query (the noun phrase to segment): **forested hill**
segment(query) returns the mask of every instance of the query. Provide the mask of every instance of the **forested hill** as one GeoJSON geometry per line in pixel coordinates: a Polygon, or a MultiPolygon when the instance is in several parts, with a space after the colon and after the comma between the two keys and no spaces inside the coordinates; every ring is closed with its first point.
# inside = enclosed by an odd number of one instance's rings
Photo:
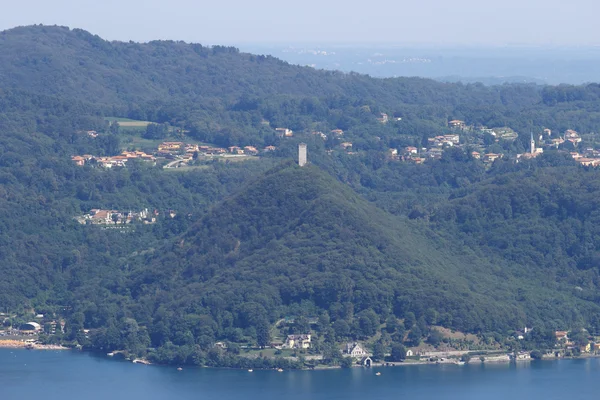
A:
{"type": "MultiPolygon", "coordinates": [[[[479,104],[502,104],[502,89],[491,90],[475,85],[466,86],[440,83],[419,78],[373,79],[364,75],[314,70],[310,68],[291,65],[273,57],[243,53],[232,47],[214,46],[210,47],[173,41],[153,41],[145,44],[106,41],[81,29],[42,25],[16,28],[0,33],[0,87],[13,87],[51,94],[74,97],[104,103],[131,101],[140,102],[178,98],[197,99],[210,97],[233,100],[243,96],[288,95],[318,97],[360,97],[363,101],[377,99],[378,104],[392,105],[397,102],[419,104],[459,105],[463,97],[478,97],[479,104]]],[[[531,104],[539,99],[535,90],[528,90],[520,95],[520,104],[531,104]]]]}
{"type": "MultiPolygon", "coordinates": [[[[128,286],[137,304],[146,304],[140,315],[159,317],[152,312],[161,306],[170,311],[186,307],[206,307],[200,314],[209,313],[219,328],[228,315],[233,315],[232,327],[245,329],[264,323],[272,324],[280,315],[320,315],[326,312],[332,318],[350,326],[360,326],[360,317],[374,312],[378,322],[393,314],[404,319],[409,312],[421,316],[435,310],[436,322],[465,331],[497,331],[530,323],[541,324],[553,318],[570,319],[575,306],[585,313],[600,309],[593,302],[571,299],[570,289],[558,290],[537,271],[524,271],[504,265],[495,265],[486,258],[452,245],[418,222],[388,214],[357,196],[354,192],[314,166],[302,168],[284,164],[248,186],[244,191],[221,203],[183,235],[166,248],[140,261],[138,269],[132,272],[128,286]],[[519,301],[518,293],[529,292],[530,302],[519,301]],[[160,288],[166,291],[159,304],[154,294],[160,288]],[[552,311],[542,305],[554,303],[552,311]]],[[[369,337],[374,331],[355,328],[352,335],[369,337]]]]}

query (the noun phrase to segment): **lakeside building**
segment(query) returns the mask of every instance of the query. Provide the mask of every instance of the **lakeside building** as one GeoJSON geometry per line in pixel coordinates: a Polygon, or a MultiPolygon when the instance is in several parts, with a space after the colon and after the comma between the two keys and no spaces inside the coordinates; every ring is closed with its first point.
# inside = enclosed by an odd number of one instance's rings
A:
{"type": "Polygon", "coordinates": [[[300,335],[288,335],[286,341],[282,347],[293,349],[306,349],[310,348],[311,342],[311,334],[302,334],[300,335]]]}

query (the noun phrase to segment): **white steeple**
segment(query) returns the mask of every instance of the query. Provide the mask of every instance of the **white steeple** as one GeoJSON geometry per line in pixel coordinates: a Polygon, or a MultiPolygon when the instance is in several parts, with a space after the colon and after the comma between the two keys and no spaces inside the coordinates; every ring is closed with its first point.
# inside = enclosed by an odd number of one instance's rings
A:
{"type": "Polygon", "coordinates": [[[530,153],[533,154],[535,153],[535,141],[533,135],[533,133],[531,133],[530,149],[530,153]]]}

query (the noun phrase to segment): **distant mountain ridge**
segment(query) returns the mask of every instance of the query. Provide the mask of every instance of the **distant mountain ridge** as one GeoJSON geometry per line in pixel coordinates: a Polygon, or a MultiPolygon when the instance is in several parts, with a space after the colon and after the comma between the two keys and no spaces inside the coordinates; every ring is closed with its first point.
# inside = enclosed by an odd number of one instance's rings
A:
{"type": "MultiPolygon", "coordinates": [[[[35,25],[11,29],[0,33],[0,87],[13,88],[76,98],[105,104],[131,102],[165,101],[171,98],[194,100],[213,98],[232,101],[243,95],[288,95],[318,97],[343,96],[350,92],[357,93],[366,100],[375,99],[381,104],[393,105],[402,102],[425,104],[436,102],[443,104],[459,104],[458,99],[448,93],[448,88],[469,96],[481,95],[460,85],[443,83],[417,78],[377,79],[358,74],[319,70],[289,64],[274,57],[244,53],[233,47],[215,46],[210,47],[176,41],[154,41],[147,43],[108,41],[83,30],[64,27],[35,25]]],[[[500,98],[490,90],[487,101],[501,103],[500,98]]]]}
{"type": "Polygon", "coordinates": [[[210,47],[171,41],[155,41],[144,44],[119,42],[109,42],[80,29],[52,26],[29,26],[16,28],[0,33],[0,64],[3,70],[0,76],[0,85],[4,86],[49,91],[63,95],[79,95],[84,92],[102,102],[122,100],[159,99],[165,96],[179,95],[192,98],[200,96],[236,96],[258,84],[267,89],[292,93],[323,93],[324,88],[331,92],[332,87],[325,88],[311,80],[327,74],[287,64],[274,58],[241,53],[236,48],[218,46],[210,47]],[[259,72],[267,67],[277,68],[277,74],[273,76],[259,72]],[[253,78],[253,83],[238,79],[243,74],[253,78]]]}

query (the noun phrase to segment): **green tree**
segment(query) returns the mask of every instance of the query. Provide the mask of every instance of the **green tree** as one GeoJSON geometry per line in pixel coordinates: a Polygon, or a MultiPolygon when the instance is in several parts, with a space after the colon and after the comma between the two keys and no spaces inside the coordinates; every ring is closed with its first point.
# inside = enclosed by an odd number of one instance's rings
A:
{"type": "Polygon", "coordinates": [[[399,323],[398,319],[393,315],[390,315],[386,320],[386,329],[388,333],[392,334],[398,329],[399,323]]]}
{"type": "Polygon", "coordinates": [[[340,364],[342,368],[348,368],[352,367],[353,363],[353,359],[350,357],[343,357],[341,360],[340,364]]]}
{"type": "Polygon", "coordinates": [[[408,330],[412,329],[412,328],[416,323],[416,318],[414,313],[413,312],[409,312],[405,314],[404,322],[405,328],[408,330]]]}
{"type": "Polygon", "coordinates": [[[374,344],[373,349],[373,359],[376,361],[380,361],[384,360],[385,356],[385,349],[384,344],[380,341],[379,341],[374,344]]]}
{"type": "Polygon", "coordinates": [[[435,347],[436,347],[442,342],[443,338],[443,336],[440,331],[436,329],[432,329],[429,334],[429,336],[427,340],[427,342],[435,347]]]}
{"type": "Polygon", "coordinates": [[[397,362],[403,361],[406,357],[406,349],[402,344],[398,343],[393,343],[391,349],[391,360],[397,362]]]}
{"type": "Polygon", "coordinates": [[[581,329],[577,329],[572,331],[568,333],[569,338],[579,347],[586,346],[589,342],[588,338],[588,334],[585,330],[581,329]]]}
{"type": "Polygon", "coordinates": [[[541,351],[537,350],[533,350],[530,355],[532,359],[536,359],[537,360],[542,359],[543,355],[541,351]]]}
{"type": "Polygon", "coordinates": [[[258,346],[262,348],[270,345],[271,339],[270,329],[270,325],[267,320],[263,319],[258,322],[256,328],[256,332],[257,342],[258,346]]]}
{"type": "Polygon", "coordinates": [[[340,350],[335,344],[331,343],[326,343],[323,347],[323,361],[327,364],[337,365],[342,359],[342,355],[340,350]]]}
{"type": "Polygon", "coordinates": [[[408,335],[408,339],[411,345],[411,346],[416,347],[420,345],[422,337],[422,332],[420,328],[419,328],[416,324],[411,330],[408,335]]]}

